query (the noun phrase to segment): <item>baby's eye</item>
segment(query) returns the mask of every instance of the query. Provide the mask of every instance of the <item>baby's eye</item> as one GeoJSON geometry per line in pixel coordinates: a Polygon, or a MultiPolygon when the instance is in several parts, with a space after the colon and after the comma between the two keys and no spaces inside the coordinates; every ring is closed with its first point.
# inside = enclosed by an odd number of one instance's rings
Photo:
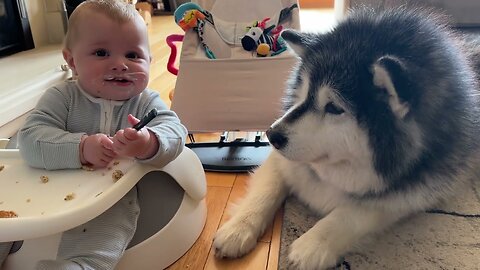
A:
{"type": "Polygon", "coordinates": [[[131,59],[137,59],[141,57],[137,54],[138,53],[133,52],[130,52],[126,54],[126,58],[131,59]]]}
{"type": "Polygon", "coordinates": [[[103,49],[99,49],[95,51],[94,54],[95,55],[99,57],[103,57],[108,56],[108,52],[105,50],[103,49]]]}

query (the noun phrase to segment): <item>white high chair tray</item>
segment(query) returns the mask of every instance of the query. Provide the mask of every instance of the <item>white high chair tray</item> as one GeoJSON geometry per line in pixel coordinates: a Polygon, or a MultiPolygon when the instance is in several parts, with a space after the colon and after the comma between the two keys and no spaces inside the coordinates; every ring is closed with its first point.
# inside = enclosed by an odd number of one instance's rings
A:
{"type": "Polygon", "coordinates": [[[20,156],[19,151],[15,150],[0,150],[0,168],[4,165],[0,173],[0,210],[15,212],[19,217],[7,218],[0,218],[0,242],[30,239],[58,233],[67,230],[84,223],[104,212],[128,192],[141,178],[145,171],[134,160],[120,159],[108,168],[90,171],[82,169],[74,169],[50,171],[29,167],[20,156]],[[125,174],[117,181],[113,181],[112,174],[115,170],[120,170],[125,174]],[[41,182],[41,176],[48,176],[48,183],[41,182]],[[69,195],[74,198],[68,199],[69,195]]]}

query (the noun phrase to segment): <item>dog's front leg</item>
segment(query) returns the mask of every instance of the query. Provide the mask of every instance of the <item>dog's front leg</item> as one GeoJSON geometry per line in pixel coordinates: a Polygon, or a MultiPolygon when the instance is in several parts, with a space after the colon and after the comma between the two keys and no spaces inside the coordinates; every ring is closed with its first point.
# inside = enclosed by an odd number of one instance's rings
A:
{"type": "Polygon", "coordinates": [[[239,203],[230,219],[218,230],[215,236],[214,243],[217,257],[228,257],[233,258],[243,256],[255,247],[257,240],[263,233],[267,226],[272,221],[276,211],[284,200],[287,194],[286,186],[275,169],[274,158],[271,154],[263,165],[252,175],[246,197],[239,203]]]}
{"type": "Polygon", "coordinates": [[[319,221],[308,231],[292,243],[288,256],[289,262],[295,269],[300,269],[305,270],[310,269],[314,270],[325,269],[334,266],[339,263],[339,259],[352,249],[365,236],[371,233],[377,232],[396,222],[400,217],[399,215],[379,209],[373,208],[366,208],[354,205],[346,205],[336,208],[326,216],[319,221]]]}

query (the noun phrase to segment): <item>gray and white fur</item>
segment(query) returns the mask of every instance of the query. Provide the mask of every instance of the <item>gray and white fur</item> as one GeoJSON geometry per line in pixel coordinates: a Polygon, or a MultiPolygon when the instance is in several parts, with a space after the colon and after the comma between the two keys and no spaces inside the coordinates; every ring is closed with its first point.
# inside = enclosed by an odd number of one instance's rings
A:
{"type": "Polygon", "coordinates": [[[431,208],[440,201],[449,197],[475,174],[475,166],[479,164],[480,132],[479,88],[478,83],[479,47],[466,48],[459,35],[447,26],[440,17],[427,10],[399,8],[380,11],[364,8],[353,13],[330,32],[323,34],[304,33],[285,31],[282,36],[299,57],[299,62],[289,81],[285,98],[285,112],[266,133],[274,149],[265,163],[254,172],[247,195],[237,206],[230,219],[216,233],[214,243],[217,257],[239,257],[252,250],[286,197],[292,193],[317,212],[324,215],[315,225],[290,245],[288,259],[293,269],[323,269],[337,265],[340,258],[362,242],[365,237],[386,228],[408,215],[431,208]]]}

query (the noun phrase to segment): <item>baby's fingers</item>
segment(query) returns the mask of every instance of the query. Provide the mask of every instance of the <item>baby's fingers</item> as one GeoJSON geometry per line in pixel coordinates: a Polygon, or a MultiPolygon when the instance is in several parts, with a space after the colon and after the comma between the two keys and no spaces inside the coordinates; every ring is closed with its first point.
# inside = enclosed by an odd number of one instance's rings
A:
{"type": "Polygon", "coordinates": [[[116,157],[117,155],[117,153],[112,149],[105,149],[103,152],[103,156],[107,158],[110,158],[110,160],[116,157]]]}
{"type": "Polygon", "coordinates": [[[133,126],[137,124],[139,121],[140,123],[140,120],[132,115],[133,114],[129,114],[128,117],[128,122],[133,126]]]}
{"type": "Polygon", "coordinates": [[[124,131],[124,136],[126,139],[131,141],[136,140],[140,137],[141,133],[136,130],[132,128],[126,128],[124,131]]]}
{"type": "Polygon", "coordinates": [[[122,145],[126,144],[128,140],[125,137],[124,130],[118,130],[113,138],[113,143],[114,145],[118,144],[122,145]]]}
{"type": "Polygon", "coordinates": [[[109,164],[112,159],[103,155],[102,155],[92,162],[91,164],[93,168],[104,168],[109,164]]]}
{"type": "Polygon", "coordinates": [[[102,148],[109,149],[113,149],[113,141],[109,138],[105,136],[106,137],[101,137],[100,142],[100,144],[104,147],[102,148]]]}

